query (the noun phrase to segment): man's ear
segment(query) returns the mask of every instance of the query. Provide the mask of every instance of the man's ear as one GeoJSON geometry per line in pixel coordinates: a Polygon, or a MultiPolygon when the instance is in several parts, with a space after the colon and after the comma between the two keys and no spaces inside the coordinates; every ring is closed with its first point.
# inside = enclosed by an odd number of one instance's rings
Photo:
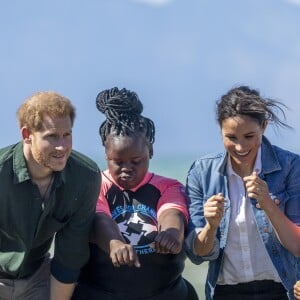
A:
{"type": "Polygon", "coordinates": [[[22,138],[25,143],[30,144],[31,142],[31,134],[30,130],[26,127],[22,127],[21,132],[22,138]]]}

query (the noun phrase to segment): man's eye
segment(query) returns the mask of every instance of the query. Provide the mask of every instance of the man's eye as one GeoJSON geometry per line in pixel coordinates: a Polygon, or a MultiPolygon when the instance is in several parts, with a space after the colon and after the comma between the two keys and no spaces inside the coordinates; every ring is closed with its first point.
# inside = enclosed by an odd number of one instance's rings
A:
{"type": "Polygon", "coordinates": [[[230,140],[234,140],[236,138],[232,136],[228,136],[226,137],[230,140]]]}

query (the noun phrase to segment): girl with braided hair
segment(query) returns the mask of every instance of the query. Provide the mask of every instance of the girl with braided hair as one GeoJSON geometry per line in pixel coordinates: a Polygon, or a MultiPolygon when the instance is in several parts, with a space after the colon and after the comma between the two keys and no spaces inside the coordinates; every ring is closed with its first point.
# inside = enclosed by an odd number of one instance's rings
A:
{"type": "Polygon", "coordinates": [[[186,256],[182,248],[185,229],[188,219],[188,214],[185,194],[183,185],[176,180],[160,176],[148,171],[149,162],[153,155],[153,145],[155,138],[155,127],[152,120],[142,116],[143,106],[136,93],[125,89],[112,88],[99,93],[96,99],[96,105],[99,111],[106,115],[106,119],[101,125],[99,131],[105,151],[108,169],[102,172],[102,183],[90,246],[91,254],[90,261],[82,271],[81,277],[72,299],[131,300],[197,300],[198,298],[191,284],[181,277],[186,256]]]}

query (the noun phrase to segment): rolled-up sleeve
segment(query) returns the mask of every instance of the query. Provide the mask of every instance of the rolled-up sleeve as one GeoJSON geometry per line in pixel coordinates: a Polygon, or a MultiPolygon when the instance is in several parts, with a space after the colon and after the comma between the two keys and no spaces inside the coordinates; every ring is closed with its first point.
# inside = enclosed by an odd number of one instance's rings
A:
{"type": "MultiPolygon", "coordinates": [[[[51,262],[51,273],[56,279],[64,283],[71,283],[77,280],[80,270],[89,258],[89,246],[88,239],[95,213],[95,209],[100,187],[101,181],[100,173],[95,172],[91,172],[88,177],[85,177],[85,181],[81,184],[80,193],[77,199],[71,199],[71,201],[78,202],[75,210],[70,218],[63,227],[63,228],[56,233],[55,240],[54,256],[51,262]]],[[[68,199],[62,199],[63,201],[68,199]]]]}
{"type": "Polygon", "coordinates": [[[194,247],[195,240],[200,232],[201,232],[202,228],[196,228],[188,234],[185,240],[185,245],[184,245],[187,255],[192,262],[196,264],[200,264],[205,261],[211,261],[216,259],[219,255],[219,251],[220,247],[219,240],[215,237],[213,248],[209,255],[205,256],[200,256],[196,255],[194,247]]]}
{"type": "MultiPolygon", "coordinates": [[[[294,223],[299,226],[300,226],[300,213],[299,215],[300,207],[300,179],[299,181],[300,175],[300,157],[298,156],[293,156],[290,162],[289,163],[290,168],[287,176],[285,182],[287,183],[286,188],[286,193],[288,196],[288,200],[286,204],[285,205],[285,212],[289,219],[294,223]]],[[[285,165],[286,169],[288,164],[285,165]]]]}
{"type": "Polygon", "coordinates": [[[215,237],[214,246],[210,254],[206,256],[197,256],[195,253],[194,246],[195,240],[200,232],[205,227],[206,221],[204,215],[204,210],[203,206],[204,198],[203,190],[201,182],[201,175],[202,175],[199,171],[199,161],[196,161],[191,167],[188,173],[186,187],[186,192],[188,199],[188,206],[190,217],[188,227],[188,231],[186,237],[184,246],[187,254],[191,261],[196,264],[200,264],[205,261],[213,260],[217,258],[219,254],[219,240],[215,237]]]}

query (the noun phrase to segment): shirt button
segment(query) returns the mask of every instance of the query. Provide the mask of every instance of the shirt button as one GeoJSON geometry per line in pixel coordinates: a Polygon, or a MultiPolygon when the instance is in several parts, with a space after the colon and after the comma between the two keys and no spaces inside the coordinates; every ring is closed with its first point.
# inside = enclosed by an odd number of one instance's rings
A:
{"type": "Polygon", "coordinates": [[[266,227],[262,230],[266,233],[269,233],[269,231],[268,227],[266,227]]]}

